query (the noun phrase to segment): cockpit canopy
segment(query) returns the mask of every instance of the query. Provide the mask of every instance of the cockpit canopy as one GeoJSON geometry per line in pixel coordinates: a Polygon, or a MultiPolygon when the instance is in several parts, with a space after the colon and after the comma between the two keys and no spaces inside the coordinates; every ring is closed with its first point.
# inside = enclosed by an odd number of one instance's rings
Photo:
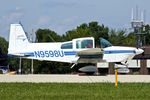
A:
{"type": "Polygon", "coordinates": [[[80,38],[74,39],[71,41],[66,42],[62,43],[61,48],[62,49],[84,49],[91,48],[95,48],[94,38],[92,37],[87,37],[85,38],[80,38]]]}

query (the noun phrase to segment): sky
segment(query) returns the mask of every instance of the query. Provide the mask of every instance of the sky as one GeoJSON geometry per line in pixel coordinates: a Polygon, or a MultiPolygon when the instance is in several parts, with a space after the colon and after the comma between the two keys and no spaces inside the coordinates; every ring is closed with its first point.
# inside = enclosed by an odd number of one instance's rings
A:
{"type": "Polygon", "coordinates": [[[38,28],[48,28],[56,32],[61,35],[70,30],[75,29],[75,28],[83,23],[88,23],[92,21],[96,21],[100,24],[98,25],[105,24],[103,25],[110,27],[108,28],[119,29],[128,28],[130,27],[131,15],[132,8],[134,9],[134,13],[135,15],[135,10],[137,5],[138,7],[139,12],[145,10],[146,12],[146,22],[149,23],[150,21],[150,0],[1,0],[0,7],[0,36],[4,37],[7,41],[9,37],[9,32],[10,24],[14,23],[18,23],[21,22],[28,33],[32,33],[32,28],[35,32],[38,28]]]}

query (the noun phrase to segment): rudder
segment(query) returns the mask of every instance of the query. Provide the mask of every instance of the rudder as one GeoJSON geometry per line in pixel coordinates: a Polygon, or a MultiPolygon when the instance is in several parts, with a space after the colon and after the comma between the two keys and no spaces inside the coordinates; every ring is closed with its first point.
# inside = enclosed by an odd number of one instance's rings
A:
{"type": "Polygon", "coordinates": [[[21,51],[26,49],[28,44],[29,44],[27,37],[25,33],[22,25],[20,24],[12,24],[11,23],[10,28],[9,43],[8,54],[16,53],[21,52],[21,51]]]}

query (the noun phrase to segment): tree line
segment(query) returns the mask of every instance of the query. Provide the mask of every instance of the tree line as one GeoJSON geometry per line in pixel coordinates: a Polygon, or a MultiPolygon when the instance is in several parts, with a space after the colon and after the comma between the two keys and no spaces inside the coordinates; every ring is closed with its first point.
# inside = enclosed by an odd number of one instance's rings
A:
{"type": "MultiPolygon", "coordinates": [[[[101,37],[109,41],[114,45],[133,46],[137,45],[136,44],[136,38],[134,33],[133,32],[129,33],[126,33],[126,30],[119,30],[111,29],[106,26],[102,25],[99,25],[98,22],[94,21],[88,23],[84,23],[78,26],[74,29],[67,31],[66,34],[60,35],[50,29],[41,29],[39,28],[36,32],[36,42],[60,42],[69,41],[75,38],[88,37],[94,37],[95,39],[95,45],[98,47],[100,47],[100,37],[101,37]]],[[[70,73],[73,71],[77,71],[78,69],[79,68],[84,66],[84,64],[79,64],[75,67],[73,69],[69,68],[71,67],[71,64],[66,63],[62,63],[47,61],[42,61],[34,60],[34,73],[47,74],[52,74],[57,73],[61,74],[70,73]]],[[[12,70],[18,70],[19,64],[19,59],[15,58],[8,57],[7,55],[8,49],[8,42],[2,37],[0,37],[0,65],[9,65],[12,70]]],[[[23,59],[22,62],[23,69],[25,73],[30,73],[31,71],[31,60],[27,59],[23,59]]],[[[146,41],[146,45],[150,45],[150,27],[149,25],[145,25],[145,30],[142,30],[141,28],[141,32],[144,33],[145,39],[146,41]]]]}

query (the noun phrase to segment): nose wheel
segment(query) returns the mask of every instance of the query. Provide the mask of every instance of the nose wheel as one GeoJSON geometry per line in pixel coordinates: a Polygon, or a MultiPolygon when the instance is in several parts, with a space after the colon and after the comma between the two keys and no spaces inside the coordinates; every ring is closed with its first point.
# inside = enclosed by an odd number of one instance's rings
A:
{"type": "Polygon", "coordinates": [[[123,62],[125,63],[121,62],[117,62],[116,64],[125,66],[127,69],[129,65],[127,61],[123,62]]]}
{"type": "Polygon", "coordinates": [[[124,65],[127,69],[129,65],[127,62],[127,60],[124,65]]]}
{"type": "Polygon", "coordinates": [[[123,74],[127,74],[131,71],[128,69],[129,64],[127,62],[126,60],[126,62],[122,63],[124,62],[116,63],[117,64],[122,66],[118,67],[119,66],[115,67],[118,69],[118,73],[123,74]]]}

